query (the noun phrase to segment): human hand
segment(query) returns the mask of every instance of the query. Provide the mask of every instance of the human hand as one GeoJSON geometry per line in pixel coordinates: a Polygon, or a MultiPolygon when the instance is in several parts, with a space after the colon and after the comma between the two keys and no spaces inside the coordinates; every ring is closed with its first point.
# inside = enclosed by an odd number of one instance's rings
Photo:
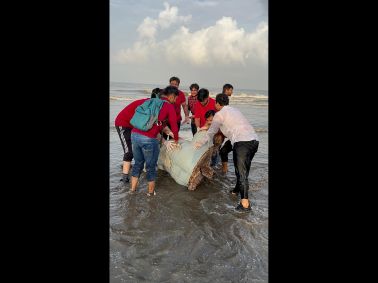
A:
{"type": "Polygon", "coordinates": [[[163,143],[166,147],[166,148],[169,153],[172,149],[173,151],[174,145],[173,146],[174,142],[175,141],[170,140],[168,141],[163,139],[163,143]]]}
{"type": "Polygon", "coordinates": [[[190,120],[190,117],[188,116],[187,115],[182,123],[182,125],[185,124],[189,124],[190,120]]]}
{"type": "Polygon", "coordinates": [[[169,136],[173,138],[174,138],[174,136],[173,132],[169,132],[168,135],[169,136]]]}
{"type": "Polygon", "coordinates": [[[198,128],[197,127],[197,131],[204,131],[208,130],[209,127],[205,125],[205,126],[198,128]]]}
{"type": "Polygon", "coordinates": [[[196,149],[200,149],[198,148],[202,147],[203,144],[200,142],[195,142],[194,144],[194,148],[196,149]]]}

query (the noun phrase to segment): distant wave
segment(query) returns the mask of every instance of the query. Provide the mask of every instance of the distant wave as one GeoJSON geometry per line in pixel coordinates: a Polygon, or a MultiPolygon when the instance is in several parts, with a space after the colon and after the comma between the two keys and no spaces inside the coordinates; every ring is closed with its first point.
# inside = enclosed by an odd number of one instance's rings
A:
{"type": "Polygon", "coordinates": [[[268,107],[268,104],[266,103],[260,103],[257,101],[258,102],[251,100],[231,100],[230,102],[230,106],[235,105],[250,105],[258,107],[268,107]]]}
{"type": "MultiPolygon", "coordinates": [[[[264,104],[260,103],[262,104],[252,104],[255,106],[266,107],[270,106],[268,104],[264,104]]],[[[247,104],[246,102],[245,104],[247,104]]]]}
{"type": "Polygon", "coordinates": [[[255,130],[255,132],[259,132],[260,133],[264,132],[268,132],[268,129],[266,128],[254,128],[255,130]]]}
{"type": "Polygon", "coordinates": [[[237,98],[253,98],[257,100],[268,100],[268,96],[259,94],[251,94],[245,93],[241,93],[239,94],[235,94],[231,97],[234,98],[234,97],[237,98]]]}
{"type": "Polygon", "coordinates": [[[128,93],[138,93],[147,94],[145,93],[150,94],[152,92],[152,88],[151,90],[149,89],[110,89],[110,92],[128,93]]]}
{"type": "MultiPolygon", "coordinates": [[[[255,101],[251,99],[246,99],[242,100],[232,99],[231,102],[233,104],[246,105],[250,105],[262,107],[266,107],[269,105],[266,103],[252,103],[255,101]]],[[[133,101],[143,98],[141,97],[126,97],[114,96],[110,96],[109,98],[110,100],[127,101],[133,101]]]]}
{"type": "Polygon", "coordinates": [[[110,100],[126,101],[134,101],[142,98],[138,97],[124,97],[114,96],[110,96],[110,100]]]}
{"type": "MultiPolygon", "coordinates": [[[[132,101],[150,96],[153,88],[147,86],[140,88],[136,88],[135,86],[130,88],[114,87],[114,89],[110,89],[110,100],[127,101],[132,101]]],[[[268,96],[252,90],[251,92],[242,90],[241,92],[234,92],[230,100],[230,104],[241,105],[252,105],[258,107],[268,107],[268,96]]],[[[215,98],[218,92],[210,91],[210,97],[215,98]]],[[[188,94],[186,91],[186,96],[188,94]]]]}
{"type": "MultiPolygon", "coordinates": [[[[259,94],[240,93],[239,93],[234,93],[231,98],[231,100],[245,99],[260,100],[268,100],[268,96],[259,94]]],[[[210,97],[211,97],[215,98],[218,93],[210,92],[210,97]]]]}

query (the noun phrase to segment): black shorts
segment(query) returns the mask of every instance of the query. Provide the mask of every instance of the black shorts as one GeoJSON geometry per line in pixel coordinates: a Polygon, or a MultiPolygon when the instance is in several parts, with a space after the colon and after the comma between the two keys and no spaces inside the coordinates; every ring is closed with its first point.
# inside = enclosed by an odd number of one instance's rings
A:
{"type": "Polygon", "coordinates": [[[133,158],[132,146],[131,141],[131,134],[132,128],[116,126],[117,131],[120,138],[124,153],[123,161],[131,162],[133,158]]]}

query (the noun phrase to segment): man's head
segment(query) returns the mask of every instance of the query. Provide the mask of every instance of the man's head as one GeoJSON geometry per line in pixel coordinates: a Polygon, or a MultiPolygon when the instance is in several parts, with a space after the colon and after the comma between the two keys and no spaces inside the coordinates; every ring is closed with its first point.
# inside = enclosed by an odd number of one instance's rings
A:
{"type": "Polygon", "coordinates": [[[170,85],[173,86],[177,87],[178,88],[180,84],[180,79],[177,77],[171,77],[169,81],[170,85]]]}
{"type": "Polygon", "coordinates": [[[213,110],[209,110],[205,113],[206,123],[208,123],[210,126],[213,120],[214,114],[215,116],[215,111],[213,110]]]}
{"type": "Polygon", "coordinates": [[[217,110],[218,111],[224,107],[222,106],[225,106],[229,104],[229,97],[224,93],[219,93],[221,94],[217,94],[216,98],[216,102],[215,107],[217,110]]]}
{"type": "Polygon", "coordinates": [[[191,84],[190,88],[189,88],[191,92],[191,96],[197,96],[199,88],[199,85],[196,83],[192,83],[194,84],[191,84]]]}
{"type": "Polygon", "coordinates": [[[165,95],[170,103],[174,104],[179,93],[178,92],[178,88],[173,86],[167,86],[163,91],[163,95],[165,95]]]}
{"type": "Polygon", "coordinates": [[[225,84],[223,87],[223,88],[222,92],[228,96],[231,96],[233,92],[233,86],[230,84],[225,84]]]}
{"type": "Polygon", "coordinates": [[[204,106],[208,103],[209,97],[209,91],[207,89],[203,88],[202,88],[198,91],[197,100],[202,104],[200,105],[204,106]]]}

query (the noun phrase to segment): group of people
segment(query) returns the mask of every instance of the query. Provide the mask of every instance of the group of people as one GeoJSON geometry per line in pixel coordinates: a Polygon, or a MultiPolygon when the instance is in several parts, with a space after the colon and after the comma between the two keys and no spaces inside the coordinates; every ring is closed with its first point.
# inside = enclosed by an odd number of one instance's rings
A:
{"type": "MultiPolygon", "coordinates": [[[[148,186],[148,196],[156,195],[155,184],[157,173],[156,167],[160,150],[159,139],[169,151],[176,146],[179,139],[179,133],[181,125],[190,123],[193,136],[199,131],[207,131],[206,135],[193,146],[197,149],[209,141],[214,139],[214,135],[221,134],[225,138],[223,143],[218,145],[218,150],[213,151],[219,153],[222,163],[222,172],[227,173],[228,169],[228,155],[232,150],[237,184],[230,192],[233,196],[240,194],[241,201],[235,208],[238,211],[250,211],[251,207],[248,197],[248,177],[252,160],[258,149],[259,142],[258,137],[253,127],[238,109],[229,105],[229,100],[233,93],[233,85],[225,84],[221,93],[217,94],[215,99],[209,97],[209,91],[205,88],[200,89],[198,84],[194,83],[189,86],[190,92],[187,99],[184,92],[178,89],[180,82],[179,77],[171,77],[168,85],[165,89],[156,88],[152,90],[151,97],[137,100],[126,106],[117,116],[115,120],[115,126],[119,135],[124,152],[123,163],[123,176],[121,180],[125,183],[131,183],[130,192],[136,192],[139,176],[145,167],[148,186]],[[158,98],[164,101],[158,115],[158,122],[153,124],[152,128],[146,131],[133,127],[130,121],[134,115],[137,107],[152,98],[158,98]],[[181,118],[181,107],[185,115],[185,119],[181,118]],[[134,164],[131,169],[131,160],[134,159],[134,164]]],[[[217,154],[212,157],[212,166],[216,166],[218,158],[217,154]]]]}

